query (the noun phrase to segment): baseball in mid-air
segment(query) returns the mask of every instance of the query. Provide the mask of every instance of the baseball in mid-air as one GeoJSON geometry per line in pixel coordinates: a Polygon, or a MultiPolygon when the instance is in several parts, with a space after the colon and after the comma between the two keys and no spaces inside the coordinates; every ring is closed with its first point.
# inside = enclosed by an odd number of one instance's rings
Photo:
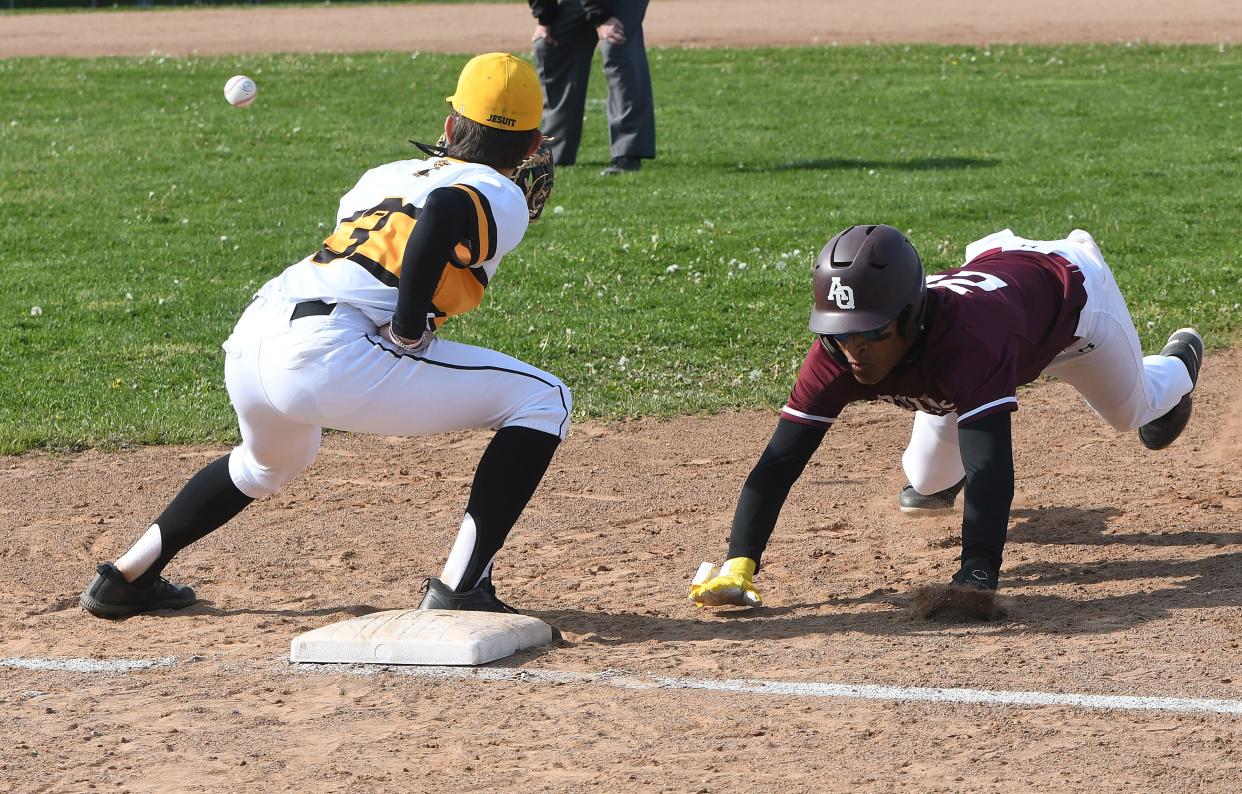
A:
{"type": "Polygon", "coordinates": [[[224,88],[224,96],[231,105],[238,107],[244,107],[250,105],[255,99],[257,95],[257,86],[252,79],[244,75],[235,75],[228,80],[224,88]]]}

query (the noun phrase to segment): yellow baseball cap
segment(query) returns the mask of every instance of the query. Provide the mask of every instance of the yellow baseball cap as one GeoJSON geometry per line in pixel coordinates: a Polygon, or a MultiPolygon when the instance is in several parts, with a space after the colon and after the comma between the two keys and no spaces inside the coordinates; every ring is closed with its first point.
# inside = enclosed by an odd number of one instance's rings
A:
{"type": "Polygon", "coordinates": [[[508,53],[495,52],[476,56],[466,64],[460,75],[456,92],[446,99],[460,115],[483,125],[502,130],[527,131],[537,129],[541,122],[543,102],[539,80],[535,70],[529,63],[508,53]]]}

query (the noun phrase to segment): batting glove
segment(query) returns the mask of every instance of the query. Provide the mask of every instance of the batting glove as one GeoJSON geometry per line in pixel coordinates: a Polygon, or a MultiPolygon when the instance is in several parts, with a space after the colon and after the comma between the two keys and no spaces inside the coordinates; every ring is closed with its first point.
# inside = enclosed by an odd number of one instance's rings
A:
{"type": "Polygon", "coordinates": [[[690,600],[700,607],[731,605],[755,607],[762,604],[762,599],[754,586],[752,579],[757,566],[756,561],[749,558],[741,557],[728,559],[722,567],[718,575],[700,584],[691,585],[690,600]]]}

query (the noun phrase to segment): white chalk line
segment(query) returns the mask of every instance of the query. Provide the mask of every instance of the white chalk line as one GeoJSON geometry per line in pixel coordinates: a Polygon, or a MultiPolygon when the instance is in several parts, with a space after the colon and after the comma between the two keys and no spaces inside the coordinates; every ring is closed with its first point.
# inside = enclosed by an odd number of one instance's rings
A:
{"type": "MultiPolygon", "coordinates": [[[[799,697],[1031,707],[1056,706],[1086,709],[1228,714],[1242,715],[1242,700],[1102,695],[1032,691],[1013,691],[960,688],[939,688],[731,679],[704,679],[620,674],[614,671],[582,672],[493,667],[409,666],[299,663],[286,668],[298,672],[368,675],[388,673],[416,678],[494,681],[557,685],[570,684],[599,685],[631,690],[700,690],[742,694],[799,697]]],[[[0,667],[82,673],[121,673],[178,666],[175,657],[127,660],[16,658],[0,658],[0,667]]],[[[231,671],[253,671],[259,668],[242,666],[231,671]]]]}
{"type": "Polygon", "coordinates": [[[1242,714],[1242,700],[1097,695],[1030,691],[1001,691],[955,688],[936,688],[727,679],[701,679],[670,677],[637,677],[608,672],[598,673],[500,668],[467,668],[436,666],[376,666],[296,664],[301,669],[369,674],[382,671],[420,678],[498,681],[556,684],[599,684],[631,690],[702,690],[746,694],[825,698],[1018,706],[1064,706],[1089,709],[1158,711],[1188,713],[1242,714]]]}
{"type": "Polygon", "coordinates": [[[177,660],[172,657],[160,657],[161,658],[127,660],[123,659],[113,659],[109,660],[84,658],[68,659],[28,658],[0,658],[0,666],[39,671],[57,671],[83,673],[125,673],[133,671],[176,666],[177,660]]]}

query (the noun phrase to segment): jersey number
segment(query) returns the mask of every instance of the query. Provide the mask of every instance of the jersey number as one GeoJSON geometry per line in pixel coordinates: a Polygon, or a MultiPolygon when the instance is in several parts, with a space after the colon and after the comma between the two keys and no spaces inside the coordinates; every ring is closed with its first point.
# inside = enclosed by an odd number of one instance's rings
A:
{"type": "Polygon", "coordinates": [[[416,221],[418,208],[402,202],[401,198],[387,198],[375,207],[358,212],[341,222],[332,235],[325,239],[323,248],[312,258],[315,263],[325,265],[337,259],[346,259],[361,265],[382,281],[394,287],[400,275],[405,248],[416,221]]]}
{"type": "Polygon", "coordinates": [[[927,277],[926,282],[928,288],[947,288],[960,295],[966,295],[971,289],[990,292],[1009,285],[995,275],[974,271],[963,270],[951,275],[936,274],[927,277]]]}

